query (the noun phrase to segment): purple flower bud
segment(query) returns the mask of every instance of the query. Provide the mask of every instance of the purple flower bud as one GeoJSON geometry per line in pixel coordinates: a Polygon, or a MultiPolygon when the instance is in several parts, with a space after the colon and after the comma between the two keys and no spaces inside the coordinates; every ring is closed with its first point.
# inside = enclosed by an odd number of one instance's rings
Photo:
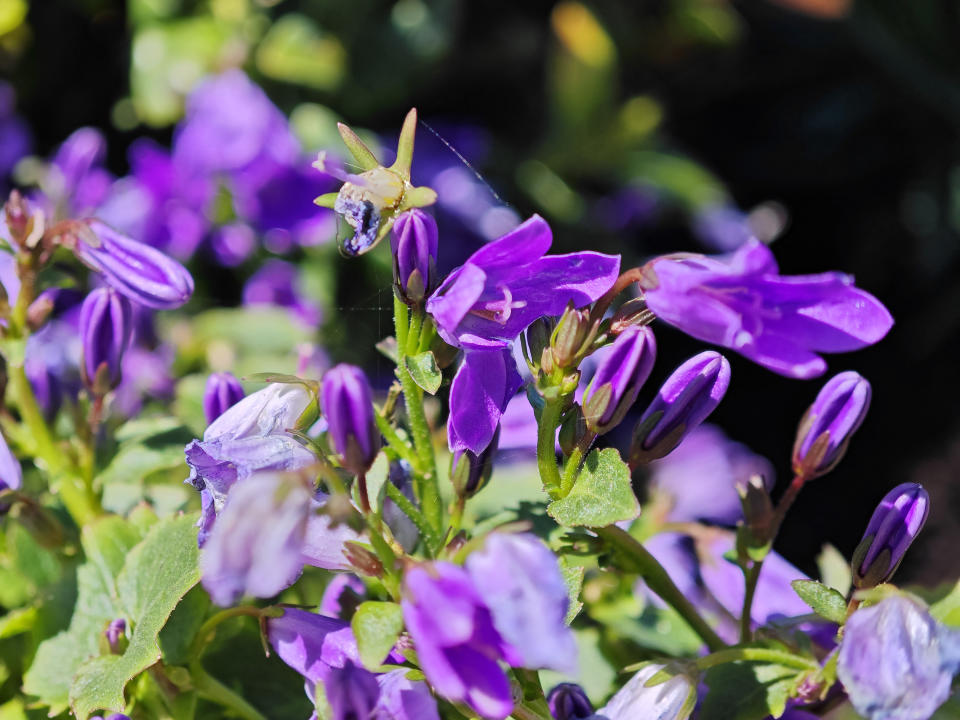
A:
{"type": "Polygon", "coordinates": [[[433,217],[419,209],[412,209],[398,216],[393,226],[391,244],[394,261],[394,282],[400,297],[409,304],[419,304],[436,286],[436,265],[438,250],[438,232],[436,223],[433,217]]]}
{"type": "Polygon", "coordinates": [[[132,329],[132,309],[129,301],[111,288],[97,288],[91,292],[83,302],[80,315],[80,333],[83,350],[82,372],[85,385],[95,394],[102,395],[119,384],[121,376],[121,362],[123,354],[129,345],[132,329]]]}
{"type": "Polygon", "coordinates": [[[242,386],[238,380],[232,373],[226,372],[212,373],[207,380],[203,397],[203,405],[208,424],[212,423],[228,409],[244,398],[245,394],[242,386]]]}
{"type": "Polygon", "coordinates": [[[126,632],[126,621],[122,618],[111,620],[105,632],[105,637],[112,654],[122,654],[121,641],[124,637],[126,632]]]}
{"type": "Polygon", "coordinates": [[[602,361],[584,395],[583,402],[584,414],[588,427],[595,432],[603,433],[618,425],[635,401],[640,390],[652,370],[656,355],[656,344],[653,332],[649,327],[630,326],[620,334],[602,361]]]}
{"type": "Polygon", "coordinates": [[[901,562],[905,553],[924,525],[929,511],[929,495],[923,487],[916,483],[904,483],[894,488],[883,498],[871,517],[863,538],[853,554],[852,567],[855,586],[859,588],[869,588],[889,581],[901,562]]]}
{"type": "Polygon", "coordinates": [[[548,693],[547,700],[550,712],[554,720],[585,720],[593,715],[593,707],[583,688],[574,683],[561,683],[556,686],[548,693]]]}
{"type": "Polygon", "coordinates": [[[861,425],[869,408],[871,397],[871,386],[867,380],[854,371],[845,371],[831,378],[823,387],[801,421],[797,433],[792,456],[792,462],[794,473],[807,479],[818,477],[832,470],[844,456],[851,437],[861,425]]]}
{"type": "Polygon", "coordinates": [[[154,309],[174,309],[184,304],[193,293],[194,283],[191,275],[180,263],[154,248],[117,232],[99,220],[91,220],[87,222],[96,239],[90,238],[87,233],[77,232],[74,252],[81,261],[92,269],[102,274],[107,283],[125,296],[138,303],[154,309]]]}
{"type": "Polygon", "coordinates": [[[380,436],[375,424],[371,390],[368,380],[359,367],[340,363],[325,374],[322,382],[321,407],[329,425],[329,432],[336,452],[340,455],[343,466],[355,474],[365,473],[373,462],[380,448],[380,436]]]}
{"type": "Polygon", "coordinates": [[[920,604],[904,596],[892,595],[871,606],[859,609],[847,621],[837,658],[837,674],[855,709],[868,720],[927,720],[950,695],[952,677],[960,670],[960,631],[945,626],[936,621],[920,604]]]}
{"type": "Polygon", "coordinates": [[[332,668],[324,684],[326,698],[331,710],[331,720],[361,720],[372,717],[380,695],[380,689],[376,675],[348,660],[341,668],[332,668]]]}
{"type": "Polygon", "coordinates": [[[631,463],[646,462],[664,457],[677,447],[685,435],[701,424],[717,406],[726,392],[730,381],[730,365],[726,358],[714,351],[706,351],[691,358],[678,367],[665,382],[637,425],[630,450],[631,463]]]}
{"type": "MultiPolygon", "coordinates": [[[[22,485],[22,469],[20,464],[11,451],[4,436],[0,433],[0,491],[9,490],[18,490],[22,485]]],[[[0,516],[9,509],[9,503],[0,503],[0,516]]]]}

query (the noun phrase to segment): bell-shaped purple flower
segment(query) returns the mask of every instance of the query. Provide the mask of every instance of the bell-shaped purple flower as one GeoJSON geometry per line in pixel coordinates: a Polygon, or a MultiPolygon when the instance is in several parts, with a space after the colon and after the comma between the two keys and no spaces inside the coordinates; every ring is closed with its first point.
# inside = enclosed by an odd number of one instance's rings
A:
{"type": "Polygon", "coordinates": [[[58,148],[52,160],[52,168],[56,170],[56,186],[47,188],[51,194],[64,199],[66,203],[66,210],[72,216],[79,216],[90,213],[102,203],[109,193],[113,178],[102,166],[106,153],[106,140],[99,130],[89,127],[84,127],[73,132],[58,148]]]}
{"type": "Polygon", "coordinates": [[[208,424],[212,423],[231,407],[244,398],[245,394],[242,386],[237,378],[231,373],[227,372],[211,373],[207,380],[203,396],[203,406],[208,424]]]}
{"type": "Polygon", "coordinates": [[[845,371],[831,378],[823,387],[801,421],[797,434],[792,455],[792,463],[795,474],[810,479],[823,475],[835,467],[846,452],[850,439],[863,422],[869,408],[872,393],[870,383],[855,371],[845,371]]]}
{"type": "Polygon", "coordinates": [[[130,342],[132,331],[132,309],[129,301],[111,288],[97,288],[90,293],[84,301],[80,313],[80,333],[83,351],[82,371],[84,383],[94,394],[102,395],[119,384],[121,377],[121,360],[130,342]]]}
{"type": "Polygon", "coordinates": [[[593,720],[632,720],[642,718],[653,720],[685,720],[693,710],[697,697],[697,685],[696,680],[682,673],[675,674],[665,682],[649,687],[645,684],[655,675],[666,668],[662,665],[651,663],[642,668],[593,716],[593,720]]]}
{"type": "Polygon", "coordinates": [[[288,431],[308,422],[316,401],[312,392],[302,384],[273,383],[233,405],[208,427],[202,440],[194,440],[185,447],[186,459],[191,471],[188,481],[198,489],[210,492],[213,511],[219,513],[233,484],[259,471],[293,471],[315,463],[317,457],[288,431]]]}
{"type": "MultiPolygon", "coordinates": [[[[0,433],[0,491],[11,490],[19,490],[22,485],[22,469],[19,462],[10,449],[4,436],[0,433]]],[[[0,515],[6,512],[10,507],[9,503],[0,502],[0,515]]]]}
{"type": "Polygon", "coordinates": [[[827,365],[819,353],[849,352],[874,344],[884,337],[894,323],[890,313],[874,296],[854,286],[852,276],[835,272],[797,276],[781,276],[770,248],[753,238],[728,256],[669,255],[655,259],[647,264],[647,277],[643,283],[647,305],[659,318],[698,339],[732,349],[774,372],[797,378],[811,378],[824,373],[827,365]]]}
{"type": "Polygon", "coordinates": [[[438,250],[438,232],[436,222],[432,216],[417,208],[399,214],[392,227],[391,247],[393,255],[395,287],[400,297],[409,304],[418,304],[433,291],[437,280],[436,266],[438,250]]]}
{"type": "Polygon", "coordinates": [[[584,720],[593,716],[593,706],[582,687],[574,683],[560,683],[550,690],[547,696],[548,707],[554,720],[584,720]]]}
{"type": "Polygon", "coordinates": [[[468,450],[479,456],[491,444],[503,413],[511,399],[522,384],[522,379],[517,371],[515,358],[509,349],[486,351],[467,351],[451,385],[450,394],[450,414],[447,427],[449,448],[455,453],[468,450]]]}
{"type": "Polygon", "coordinates": [[[331,711],[330,720],[360,720],[374,717],[374,709],[379,699],[380,687],[374,674],[351,661],[347,661],[341,668],[331,668],[324,684],[326,699],[331,711]]]}
{"type": "Polygon", "coordinates": [[[718,405],[729,387],[730,377],[730,365],[726,358],[714,351],[706,351],[689,359],[678,367],[665,382],[637,425],[630,450],[631,462],[643,462],[658,459],[668,454],[677,447],[685,435],[701,424],[718,405]]]}
{"type": "Polygon", "coordinates": [[[323,378],[321,396],[321,407],[328,424],[333,446],[340,457],[343,466],[355,474],[363,474],[370,468],[380,448],[380,435],[375,422],[371,387],[361,368],[346,364],[339,364],[327,372],[323,378]]]}
{"type": "Polygon", "coordinates": [[[88,225],[93,237],[84,232],[77,232],[74,252],[81,261],[93,270],[100,273],[109,285],[133,301],[153,309],[174,309],[184,304],[193,293],[194,285],[192,276],[180,263],[154,248],[123,235],[99,220],[89,220],[88,225]]]}
{"type": "Polygon", "coordinates": [[[883,498],[873,514],[862,539],[853,555],[852,566],[854,584],[859,588],[868,588],[889,581],[899,566],[907,550],[921,530],[929,513],[929,495],[921,485],[916,483],[904,483],[894,488],[883,498]]]}
{"type": "Polygon", "coordinates": [[[428,680],[437,693],[454,702],[466,703],[481,716],[490,720],[501,720],[509,715],[514,705],[508,678],[498,661],[504,659],[518,665],[519,657],[514,649],[506,644],[496,629],[490,611],[484,603],[466,570],[450,563],[436,562],[429,566],[414,567],[405,574],[405,589],[402,604],[405,624],[414,642],[420,664],[428,680]]]}
{"type": "Polygon", "coordinates": [[[619,424],[635,401],[640,390],[652,371],[656,355],[656,343],[652,330],[648,327],[629,326],[617,338],[597,369],[584,395],[582,404],[587,425],[592,431],[601,433],[606,432],[619,424]]]}
{"type": "Polygon", "coordinates": [[[949,696],[953,676],[960,670],[960,631],[941,625],[918,603],[904,596],[896,595],[884,599],[875,605],[857,610],[847,621],[837,660],[837,674],[857,712],[869,720],[927,720],[949,696]]]}
{"type": "Polygon", "coordinates": [[[552,242],[552,233],[546,221],[536,214],[500,239],[486,245],[472,255],[465,264],[453,271],[427,301],[426,308],[436,321],[439,333],[448,343],[474,349],[504,348],[535,320],[543,315],[560,315],[569,303],[581,307],[595,301],[615,283],[619,270],[619,257],[590,252],[544,257],[552,242]]]}
{"type": "Polygon", "coordinates": [[[471,553],[466,560],[466,568],[480,596],[492,615],[494,626],[504,640],[515,649],[519,657],[519,666],[527,668],[548,668],[573,676],[577,671],[577,649],[573,635],[565,622],[570,599],[556,557],[542,541],[530,534],[490,533],[481,550],[471,553]]]}

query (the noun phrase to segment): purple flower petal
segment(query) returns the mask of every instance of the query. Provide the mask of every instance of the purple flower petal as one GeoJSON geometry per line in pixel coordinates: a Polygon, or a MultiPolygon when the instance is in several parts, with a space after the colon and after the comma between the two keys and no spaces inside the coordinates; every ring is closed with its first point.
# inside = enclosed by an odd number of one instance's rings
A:
{"type": "Polygon", "coordinates": [[[478,455],[490,444],[504,410],[522,383],[512,353],[508,350],[468,351],[452,383],[450,394],[450,417],[448,423],[448,442],[452,451],[468,449],[478,455]]]}

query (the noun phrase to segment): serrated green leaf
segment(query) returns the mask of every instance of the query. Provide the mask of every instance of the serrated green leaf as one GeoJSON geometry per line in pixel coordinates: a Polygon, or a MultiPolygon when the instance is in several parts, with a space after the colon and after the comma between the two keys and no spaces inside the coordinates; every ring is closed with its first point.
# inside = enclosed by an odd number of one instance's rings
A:
{"type": "Polygon", "coordinates": [[[132,629],[128,647],[122,655],[106,655],[92,659],[82,665],[73,680],[69,695],[71,708],[80,720],[85,720],[97,709],[122,712],[124,708],[124,689],[128,681],[162,658],[158,635],[181,599],[199,581],[198,554],[196,539],[195,516],[183,516],[154,525],[145,539],[130,552],[117,579],[118,600],[132,629]]]}
{"type": "Polygon", "coordinates": [[[81,539],[87,562],[77,569],[77,599],[68,629],[41,643],[30,667],[24,677],[23,692],[37,697],[42,704],[49,706],[51,716],[61,713],[68,705],[71,680],[83,662],[100,653],[100,636],[109,621],[126,615],[120,606],[116,579],[128,555],[142,538],[136,527],[121,518],[109,516],[85,527],[81,539]]]}
{"type": "Polygon", "coordinates": [[[396,603],[369,601],[359,605],[351,621],[351,627],[357,642],[360,658],[364,666],[371,670],[379,667],[387,657],[394,646],[403,627],[402,609],[396,603]]]}
{"type": "Polygon", "coordinates": [[[615,448],[591,451],[569,495],[550,503],[547,510],[549,515],[561,525],[569,526],[601,527],[636,518],[641,510],[632,489],[629,469],[615,448]]]}
{"type": "Polygon", "coordinates": [[[189,648],[210,607],[210,598],[201,586],[196,586],[184,596],[158,635],[165,665],[185,665],[192,659],[189,655],[189,648]]]}
{"type": "Polygon", "coordinates": [[[430,394],[435,394],[442,382],[442,373],[437,364],[435,357],[431,351],[426,351],[417,355],[404,357],[404,365],[417,385],[430,394]]]}
{"type": "Polygon", "coordinates": [[[571,565],[567,559],[561,557],[559,561],[560,568],[570,601],[565,619],[565,623],[569,625],[579,613],[583,606],[583,602],[580,599],[580,594],[583,584],[585,572],[585,567],[579,566],[571,565]]]}
{"type": "Polygon", "coordinates": [[[803,671],[774,664],[751,662],[733,662],[716,666],[707,670],[704,677],[708,690],[698,716],[700,720],[762,720],[770,716],[777,718],[783,714],[791,690],[803,671]]]}
{"type": "Polygon", "coordinates": [[[832,622],[843,623],[846,617],[847,603],[843,595],[835,589],[813,580],[793,580],[791,585],[798,596],[820,616],[832,622]]]}

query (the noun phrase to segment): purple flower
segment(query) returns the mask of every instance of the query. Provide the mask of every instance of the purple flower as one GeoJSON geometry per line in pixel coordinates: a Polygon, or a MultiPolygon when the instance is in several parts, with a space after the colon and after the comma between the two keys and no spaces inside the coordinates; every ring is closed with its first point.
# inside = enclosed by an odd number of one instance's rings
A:
{"type": "Polygon", "coordinates": [[[303,296],[298,290],[299,274],[295,265],[279,260],[273,259],[264,263],[244,286],[243,297],[244,304],[251,306],[264,305],[274,305],[292,310],[295,316],[309,327],[316,327],[323,317],[318,306],[303,296]]]}
{"type": "Polygon", "coordinates": [[[465,565],[478,593],[492,615],[494,626],[504,640],[514,648],[519,657],[519,665],[528,668],[547,668],[573,675],[577,670],[577,650],[573,635],[565,622],[570,599],[556,558],[542,541],[530,534],[490,533],[481,550],[470,553],[465,565]]]}
{"type": "Polygon", "coordinates": [[[57,186],[51,189],[54,196],[66,198],[67,202],[65,210],[70,217],[82,216],[89,213],[101,205],[109,192],[114,178],[101,166],[106,154],[106,140],[98,130],[86,126],[75,131],[60,145],[51,164],[57,172],[57,186]]]}
{"type": "Polygon", "coordinates": [[[129,301],[111,288],[97,288],[91,292],[83,302],[80,315],[80,333],[83,350],[83,381],[96,395],[103,395],[120,382],[122,357],[129,344],[132,331],[132,309],[129,301]]]}
{"type": "Polygon", "coordinates": [[[257,239],[253,229],[249,225],[239,222],[235,222],[223,226],[217,229],[211,238],[210,245],[213,254],[220,265],[227,267],[235,267],[241,264],[252,255],[257,246],[257,239]]]}
{"type": "Polygon", "coordinates": [[[547,696],[548,707],[554,720],[585,720],[593,715],[593,707],[584,690],[578,685],[574,683],[560,683],[550,690],[547,696]]]}
{"type": "Polygon", "coordinates": [[[124,354],[122,364],[122,378],[120,384],[116,389],[111,409],[121,416],[132,417],[138,413],[143,405],[144,399],[162,401],[171,399],[174,392],[174,380],[172,374],[174,351],[171,345],[161,345],[153,349],[133,344],[124,354]]]}
{"type": "Polygon", "coordinates": [[[108,284],[133,301],[154,309],[174,309],[184,304],[193,293],[194,286],[192,276],[181,264],[154,248],[125,236],[98,220],[90,220],[87,224],[95,237],[89,237],[86,232],[77,232],[75,252],[79,259],[92,269],[100,273],[108,284]]]}
{"type": "Polygon", "coordinates": [[[112,654],[122,654],[120,642],[126,634],[127,625],[124,618],[118,618],[110,621],[105,632],[105,637],[112,654]]]}
{"type": "Polygon", "coordinates": [[[665,382],[637,425],[630,451],[631,461],[653,460],[663,457],[676,448],[686,434],[698,426],[715,409],[726,393],[730,380],[730,364],[721,354],[707,350],[689,359],[678,367],[665,382]]]}
{"type": "Polygon", "coordinates": [[[730,255],[717,257],[684,255],[659,257],[647,264],[648,278],[643,283],[647,305],[659,318],[698,339],[733,349],[770,370],[790,377],[809,378],[824,374],[827,364],[817,353],[849,352],[876,343],[886,335],[893,322],[889,312],[875,297],[853,285],[853,277],[835,272],[801,276],[780,276],[771,250],[757,240],[750,240],[730,255]]]}
{"type": "Polygon", "coordinates": [[[39,403],[47,419],[53,419],[59,409],[64,396],[75,397],[82,385],[80,378],[82,346],[77,327],[79,323],[79,311],[73,310],[63,319],[49,320],[41,329],[27,340],[24,368],[39,403]]]}
{"type": "Polygon", "coordinates": [[[466,449],[479,456],[494,438],[501,417],[507,405],[522,383],[512,352],[508,349],[490,351],[467,351],[451,385],[450,396],[450,414],[447,427],[449,448],[455,453],[466,449]]]}
{"type": "Polygon", "coordinates": [[[125,714],[119,713],[113,713],[105,717],[103,716],[91,716],[88,720],[131,720],[129,716],[125,714]]]}
{"type": "Polygon", "coordinates": [[[302,417],[308,414],[316,401],[312,393],[303,385],[276,383],[248,396],[230,408],[206,429],[203,441],[195,440],[185,447],[186,458],[191,471],[188,481],[199,490],[209,490],[216,513],[221,510],[231,487],[238,481],[251,476],[254,472],[267,470],[292,471],[311,465],[317,460],[314,454],[295,439],[288,431],[299,426],[302,417]]]}
{"type": "Polygon", "coordinates": [[[333,576],[324,591],[319,608],[320,613],[329,617],[339,618],[348,621],[356,607],[366,595],[366,588],[362,581],[354,575],[346,573],[342,573],[333,576]]]}
{"type": "Polygon", "coordinates": [[[342,465],[355,474],[363,474],[370,468],[380,448],[380,435],[375,422],[371,388],[363,371],[354,365],[339,364],[327,372],[323,377],[321,397],[321,407],[328,424],[333,446],[340,457],[342,465]]]}
{"type": "Polygon", "coordinates": [[[732,526],[742,517],[742,509],[736,485],[747,482],[752,475],[762,476],[768,489],[773,487],[775,477],[773,467],[767,459],[755,454],[744,445],[731,440],[716,426],[703,424],[689,433],[672,453],[650,464],[651,486],[670,497],[671,503],[668,519],[675,522],[705,521],[732,526]]]}
{"type": "MultiPolygon", "coordinates": [[[[4,436],[0,433],[0,492],[7,490],[19,490],[22,485],[22,469],[19,462],[10,449],[4,436]]],[[[11,506],[7,503],[0,503],[0,515],[4,514],[11,506]]]]}
{"type": "Polygon", "coordinates": [[[896,571],[906,552],[922,528],[929,512],[929,495],[923,487],[916,483],[904,483],[894,488],[883,498],[873,514],[862,539],[854,553],[852,563],[854,583],[859,588],[868,588],[889,581],[896,571]]]}
{"type": "Polygon", "coordinates": [[[227,372],[211,373],[207,380],[203,397],[203,406],[208,424],[212,423],[231,407],[244,398],[245,394],[242,386],[237,378],[231,373],[227,372]]]}
{"type": "Polygon", "coordinates": [[[377,676],[381,692],[372,720],[440,720],[436,701],[425,683],[408,680],[406,670],[395,670],[377,676]]]}
{"type": "Polygon", "coordinates": [[[630,326],[619,335],[613,344],[609,353],[605,355],[583,397],[584,414],[589,428],[595,432],[603,433],[618,425],[633,404],[652,370],[656,355],[656,343],[652,330],[648,327],[630,326]]]}
{"type": "Polygon", "coordinates": [[[435,220],[428,214],[419,209],[413,209],[399,215],[393,225],[391,243],[394,267],[394,282],[398,293],[407,303],[418,304],[433,291],[437,279],[436,266],[438,250],[438,232],[435,220]]]}
{"type": "Polygon", "coordinates": [[[921,605],[905,596],[895,595],[884,599],[875,605],[857,610],[847,621],[837,660],[837,673],[855,709],[868,720],[927,720],[949,696],[952,678],[960,669],[960,632],[938,623],[921,605]]]}
{"type": "Polygon", "coordinates": [[[642,718],[646,720],[685,720],[693,710],[697,697],[695,680],[684,674],[677,674],[662,683],[649,687],[646,684],[654,675],[665,669],[664,665],[652,663],[641,668],[593,717],[594,720],[632,720],[642,718]]]}
{"type": "Polygon", "coordinates": [[[326,698],[331,710],[330,720],[362,720],[374,717],[374,709],[379,699],[380,688],[375,675],[351,661],[347,661],[341,668],[331,668],[324,684],[326,698]]]}
{"type": "Polygon", "coordinates": [[[504,659],[513,664],[519,664],[519,657],[514,649],[506,644],[495,628],[491,612],[485,605],[466,570],[450,563],[436,562],[429,566],[414,567],[405,574],[405,589],[402,604],[405,624],[414,642],[421,666],[428,680],[437,693],[454,702],[464,702],[485,719],[502,720],[514,709],[509,680],[497,660],[504,659]]]}
{"type": "Polygon", "coordinates": [[[854,371],[845,371],[831,378],[823,387],[801,421],[793,450],[792,463],[795,474],[810,479],[823,475],[833,469],[846,452],[850,439],[862,423],[869,408],[871,397],[871,387],[868,381],[854,371]]]}
{"type": "Polygon", "coordinates": [[[561,314],[569,302],[579,308],[596,300],[612,286],[618,276],[619,257],[590,252],[544,257],[552,242],[552,233],[545,220],[535,215],[514,230],[477,251],[463,265],[452,272],[427,302],[426,309],[435,319],[441,335],[448,343],[474,349],[506,348],[531,322],[542,316],[561,314]]]}

